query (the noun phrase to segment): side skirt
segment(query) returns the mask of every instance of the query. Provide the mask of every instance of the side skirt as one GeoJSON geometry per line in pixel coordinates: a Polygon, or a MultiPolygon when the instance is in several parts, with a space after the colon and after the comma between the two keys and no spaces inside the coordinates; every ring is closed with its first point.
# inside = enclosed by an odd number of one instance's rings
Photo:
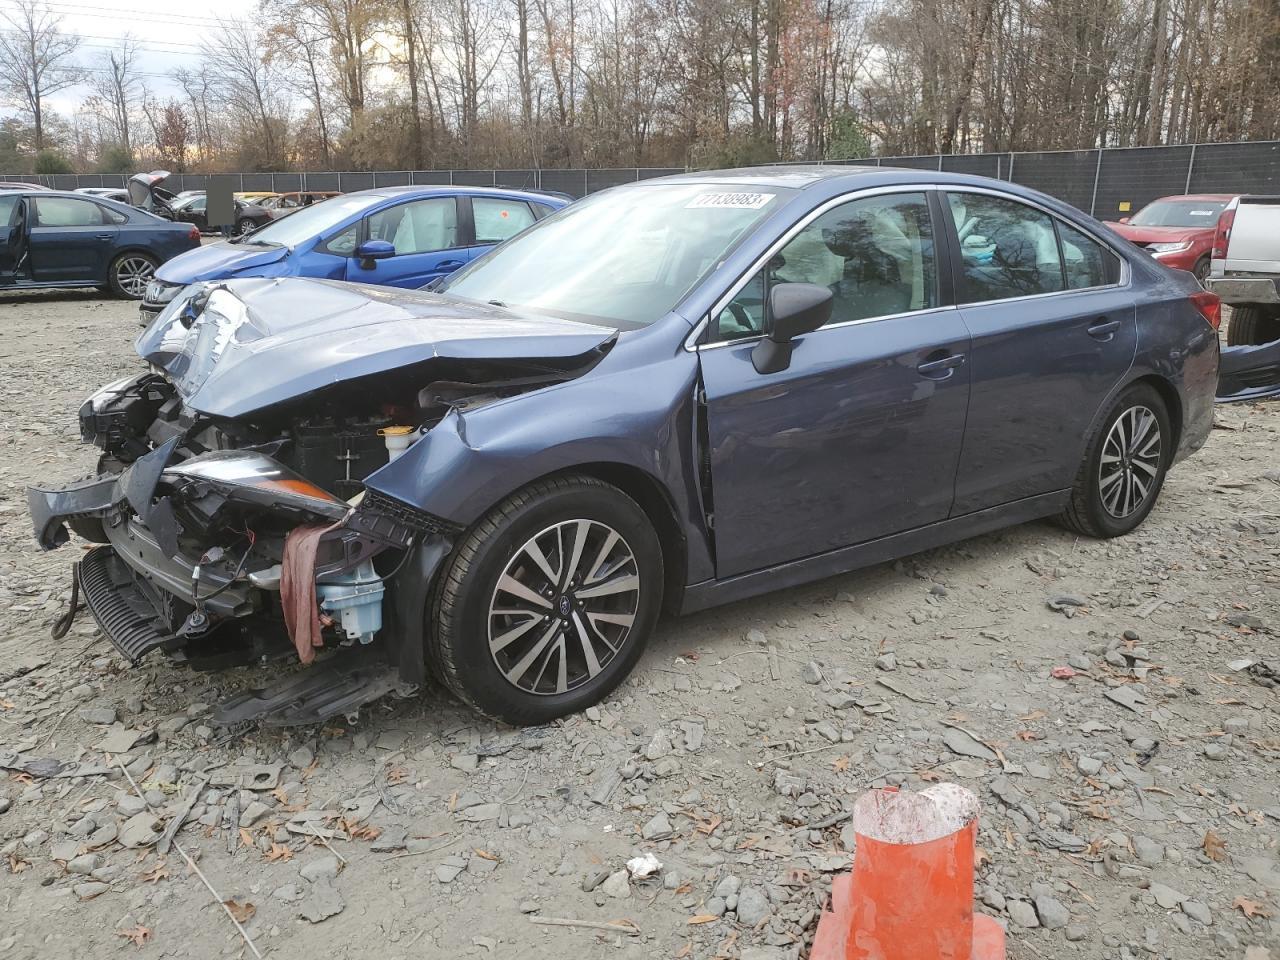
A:
{"type": "Polygon", "coordinates": [[[721,580],[711,580],[686,587],[680,613],[685,614],[862,568],[982,534],[1055,514],[1066,508],[1070,495],[1069,489],[1024,499],[834,551],[721,580]]]}

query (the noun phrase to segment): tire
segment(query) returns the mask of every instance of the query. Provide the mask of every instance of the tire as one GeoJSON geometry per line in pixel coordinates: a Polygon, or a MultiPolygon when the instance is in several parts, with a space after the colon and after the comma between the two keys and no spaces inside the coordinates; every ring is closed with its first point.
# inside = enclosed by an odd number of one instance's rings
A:
{"type": "Polygon", "coordinates": [[[1255,345],[1269,342],[1280,338],[1280,313],[1261,306],[1233,306],[1227,332],[1227,346],[1255,345]]]}
{"type": "Polygon", "coordinates": [[[121,254],[114,259],[109,268],[108,276],[110,288],[115,295],[122,298],[138,300],[144,297],[147,284],[154,275],[158,262],[148,254],[137,251],[129,251],[121,254]]]}
{"type": "Polygon", "coordinates": [[[1203,288],[1205,279],[1208,277],[1211,269],[1211,260],[1207,254],[1196,261],[1193,267],[1192,272],[1196,279],[1203,288]]]}
{"type": "Polygon", "coordinates": [[[663,568],[661,549],[652,523],[637,503],[620,490],[589,476],[567,475],[530,484],[492,509],[464,536],[439,576],[428,605],[427,656],[437,677],[462,701],[487,716],[515,725],[540,725],[598,702],[621,683],[640,656],[656,622],[662,602],[663,568]],[[584,582],[541,595],[552,583],[549,572],[561,577],[584,529],[587,535],[577,564],[566,572],[584,582]],[[523,594],[498,588],[500,580],[523,588],[523,594]],[[543,564],[539,566],[528,551],[532,543],[543,564]],[[542,597],[536,605],[526,596],[542,597]],[[619,539],[608,547],[612,533],[619,539]]]}
{"type": "Polygon", "coordinates": [[[244,236],[256,229],[258,225],[248,218],[244,218],[236,222],[235,229],[236,236],[244,236]]]}
{"type": "Polygon", "coordinates": [[[1150,384],[1138,383],[1123,391],[1114,402],[1091,439],[1073,486],[1070,503],[1059,519],[1064,526],[1080,534],[1101,539],[1124,535],[1137,528],[1149,514],[1157,501],[1173,454],[1173,435],[1167,408],[1160,394],[1150,384]],[[1109,458],[1121,453],[1115,447],[1135,425],[1139,425],[1137,456],[1131,455],[1133,466],[1126,470],[1103,463],[1104,454],[1109,458]],[[1149,414],[1159,432],[1159,445],[1155,451],[1148,450],[1151,429],[1141,432],[1146,419],[1140,411],[1149,414]],[[1137,487],[1130,487],[1130,477],[1147,480],[1142,496],[1138,498],[1137,487]],[[1136,419],[1127,419],[1123,428],[1117,425],[1132,414],[1136,419]],[[1127,494],[1133,498],[1133,504],[1123,499],[1127,494]]]}

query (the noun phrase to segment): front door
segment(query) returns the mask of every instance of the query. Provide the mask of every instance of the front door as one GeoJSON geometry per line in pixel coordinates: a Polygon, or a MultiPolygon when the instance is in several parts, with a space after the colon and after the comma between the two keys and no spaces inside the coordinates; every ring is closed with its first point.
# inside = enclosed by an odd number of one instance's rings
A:
{"type": "Polygon", "coordinates": [[[114,252],[118,229],[115,223],[108,221],[103,207],[92,200],[65,196],[31,197],[36,213],[28,236],[32,279],[41,282],[105,280],[108,262],[114,252]]]}
{"type": "Polygon", "coordinates": [[[969,394],[968,333],[957,310],[940,301],[936,233],[926,191],[857,198],[832,208],[809,223],[739,289],[710,324],[709,341],[699,347],[709,445],[718,577],[730,576],[821,553],[946,519],[950,512],[969,394]],[[763,330],[768,330],[767,295],[770,285],[787,281],[824,284],[833,290],[833,317],[828,325],[797,340],[789,367],[778,373],[761,375],[750,358],[763,330]]]}
{"type": "Polygon", "coordinates": [[[1131,367],[1136,349],[1136,315],[1131,291],[1120,286],[1121,260],[1098,241],[1044,211],[1006,197],[988,194],[951,192],[945,205],[955,229],[950,233],[958,255],[957,296],[963,318],[973,337],[970,367],[972,387],[964,447],[957,476],[954,514],[963,514],[1070,487],[1079,468],[1089,428],[1105,399],[1131,367]]]}
{"type": "Polygon", "coordinates": [[[365,238],[385,240],[395,247],[394,255],[381,260],[364,261],[354,256],[348,259],[346,280],[418,289],[433,280],[450,274],[465,264],[470,256],[468,241],[460,227],[456,199],[452,197],[433,197],[399,204],[377,211],[365,219],[365,238]]]}
{"type": "Polygon", "coordinates": [[[0,285],[10,284],[25,275],[26,243],[26,224],[25,217],[26,207],[23,197],[15,192],[0,191],[0,285]]]}

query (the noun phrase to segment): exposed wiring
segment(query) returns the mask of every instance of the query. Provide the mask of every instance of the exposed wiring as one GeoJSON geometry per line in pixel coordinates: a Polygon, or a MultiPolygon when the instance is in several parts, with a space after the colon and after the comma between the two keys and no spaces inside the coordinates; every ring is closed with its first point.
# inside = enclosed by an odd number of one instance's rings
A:
{"type": "Polygon", "coordinates": [[[201,609],[206,603],[226,591],[241,578],[250,553],[256,542],[256,536],[246,524],[244,532],[248,540],[248,544],[231,578],[222,585],[206,596],[202,597],[198,596],[198,577],[193,586],[193,598],[197,609],[201,609]]]}
{"type": "Polygon", "coordinates": [[[343,586],[367,586],[390,582],[401,570],[406,564],[413,551],[414,545],[413,541],[410,541],[401,559],[394,569],[387,575],[370,580],[350,582],[341,584],[343,586]]]}

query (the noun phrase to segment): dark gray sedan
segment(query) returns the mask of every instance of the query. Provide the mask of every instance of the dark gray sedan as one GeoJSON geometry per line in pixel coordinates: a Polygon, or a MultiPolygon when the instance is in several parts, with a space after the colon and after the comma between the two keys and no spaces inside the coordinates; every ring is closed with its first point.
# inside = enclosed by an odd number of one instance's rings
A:
{"type": "Polygon", "coordinates": [[[43,189],[0,191],[0,290],[60,287],[98,287],[128,298],[141,299],[157,267],[172,257],[200,246],[200,235],[192,226],[167,222],[151,214],[107,198],[43,189]]]}
{"type": "Polygon", "coordinates": [[[1209,435],[1218,362],[1218,301],[1188,274],[1167,269],[1071,206],[1008,183],[958,175],[878,168],[805,167],[712,172],[648,181],[597,194],[557,212],[424,293],[305,279],[237,280],[187,287],[138,341],[149,372],[102,389],[81,408],[81,434],[103,448],[103,473],[68,487],[29,491],[37,538],[48,548],[67,540],[66,525],[96,544],[78,563],[81,591],[105,632],[132,660],[158,648],[197,666],[284,655],[325,664],[223,704],[220,721],[312,722],[389,692],[417,687],[429,668],[467,704],[513,723],[540,723],[599,701],[628,674],[663,611],[692,611],[857,568],[1016,523],[1052,516],[1084,536],[1113,537],[1134,530],[1155,507],[1167,469],[1202,446],[1209,435]]]}

